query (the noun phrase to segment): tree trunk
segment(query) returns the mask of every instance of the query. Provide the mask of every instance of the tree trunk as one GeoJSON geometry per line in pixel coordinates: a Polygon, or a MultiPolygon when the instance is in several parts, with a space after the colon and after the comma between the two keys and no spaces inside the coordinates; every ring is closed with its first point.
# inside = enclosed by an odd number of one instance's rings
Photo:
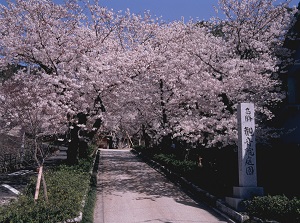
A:
{"type": "MultiPolygon", "coordinates": [[[[79,158],[87,158],[88,156],[87,152],[88,148],[88,141],[92,140],[96,134],[102,123],[102,120],[103,119],[99,118],[94,121],[93,127],[91,131],[80,131],[81,129],[77,124],[69,122],[70,130],[69,140],[67,155],[67,163],[70,165],[78,164],[79,158]],[[82,138],[79,138],[79,132],[80,133],[80,137],[82,138]]],[[[100,95],[98,95],[94,102],[94,109],[92,112],[93,115],[97,115],[100,112],[104,112],[106,111],[102,101],[100,95]]],[[[86,114],[82,112],[81,112],[76,115],[76,116],[78,120],[78,124],[81,124],[86,125],[88,117],[92,114],[86,114]]],[[[68,116],[68,120],[70,118],[69,114],[68,116]]]]}
{"type": "MultiPolygon", "coordinates": [[[[91,131],[85,131],[81,129],[78,125],[74,123],[70,124],[70,132],[69,139],[70,141],[68,145],[67,158],[67,162],[69,165],[73,165],[78,164],[79,159],[88,157],[88,141],[92,140],[96,134],[102,123],[102,119],[96,119],[93,125],[93,127],[91,131]]],[[[78,124],[83,124],[84,126],[87,122],[87,114],[80,113],[77,115],[78,119],[78,124]]]]}
{"type": "Polygon", "coordinates": [[[70,134],[69,139],[70,141],[68,145],[67,156],[67,164],[71,165],[75,165],[78,164],[78,158],[79,142],[78,135],[79,127],[78,127],[75,125],[73,125],[74,128],[70,130],[70,134]]]}
{"type": "Polygon", "coordinates": [[[160,79],[160,103],[162,111],[162,125],[164,129],[167,123],[167,117],[165,104],[164,93],[164,88],[163,90],[164,86],[163,81],[164,80],[160,79]]]}
{"type": "Polygon", "coordinates": [[[145,125],[142,125],[142,136],[144,140],[145,144],[145,147],[148,148],[150,147],[150,141],[151,139],[148,134],[147,134],[145,125]]]}

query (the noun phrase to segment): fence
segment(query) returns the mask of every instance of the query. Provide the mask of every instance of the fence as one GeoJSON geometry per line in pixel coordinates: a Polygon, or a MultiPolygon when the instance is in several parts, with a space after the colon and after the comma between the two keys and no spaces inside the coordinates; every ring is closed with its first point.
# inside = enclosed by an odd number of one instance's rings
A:
{"type": "Polygon", "coordinates": [[[17,167],[16,164],[17,166],[17,157],[12,154],[5,154],[1,157],[0,158],[0,168],[1,172],[6,172],[17,167]]]}
{"type": "Polygon", "coordinates": [[[0,155],[0,172],[3,172],[1,173],[17,170],[23,167],[31,167],[33,166],[35,162],[33,158],[33,155],[29,152],[31,151],[28,151],[22,155],[11,154],[7,153],[2,155],[0,155]]]}

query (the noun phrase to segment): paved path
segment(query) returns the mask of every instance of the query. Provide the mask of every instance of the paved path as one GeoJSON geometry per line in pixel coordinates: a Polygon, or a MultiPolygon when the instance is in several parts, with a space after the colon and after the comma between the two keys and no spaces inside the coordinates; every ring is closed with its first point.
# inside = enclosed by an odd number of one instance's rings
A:
{"type": "Polygon", "coordinates": [[[179,188],[169,181],[162,175],[143,162],[128,150],[100,150],[100,160],[98,174],[98,186],[97,199],[94,216],[94,223],[143,223],[141,222],[154,223],[209,223],[232,222],[204,204],[196,202],[183,192],[179,188]]]}

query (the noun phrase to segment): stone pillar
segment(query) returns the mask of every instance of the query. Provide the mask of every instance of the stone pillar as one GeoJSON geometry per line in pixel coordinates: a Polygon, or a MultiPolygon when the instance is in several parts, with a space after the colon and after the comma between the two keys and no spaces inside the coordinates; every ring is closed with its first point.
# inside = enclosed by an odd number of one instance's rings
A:
{"type": "Polygon", "coordinates": [[[233,188],[233,197],[226,197],[226,202],[237,211],[243,211],[244,209],[241,203],[242,200],[249,199],[255,196],[263,196],[263,187],[257,187],[257,180],[256,157],[256,150],[255,131],[254,108],[254,103],[241,103],[238,107],[238,152],[239,182],[239,186],[233,188]]]}

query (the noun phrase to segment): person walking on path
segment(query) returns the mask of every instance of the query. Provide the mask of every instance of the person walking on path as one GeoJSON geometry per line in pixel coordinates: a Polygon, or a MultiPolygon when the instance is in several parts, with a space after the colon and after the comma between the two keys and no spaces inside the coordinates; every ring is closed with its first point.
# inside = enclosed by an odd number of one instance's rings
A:
{"type": "Polygon", "coordinates": [[[94,214],[94,223],[125,223],[160,222],[169,223],[173,222],[184,223],[194,222],[201,223],[227,223],[232,221],[206,205],[195,201],[182,191],[177,186],[170,182],[162,175],[142,161],[128,150],[100,150],[100,159],[98,172],[97,193],[97,199],[94,214]]]}

